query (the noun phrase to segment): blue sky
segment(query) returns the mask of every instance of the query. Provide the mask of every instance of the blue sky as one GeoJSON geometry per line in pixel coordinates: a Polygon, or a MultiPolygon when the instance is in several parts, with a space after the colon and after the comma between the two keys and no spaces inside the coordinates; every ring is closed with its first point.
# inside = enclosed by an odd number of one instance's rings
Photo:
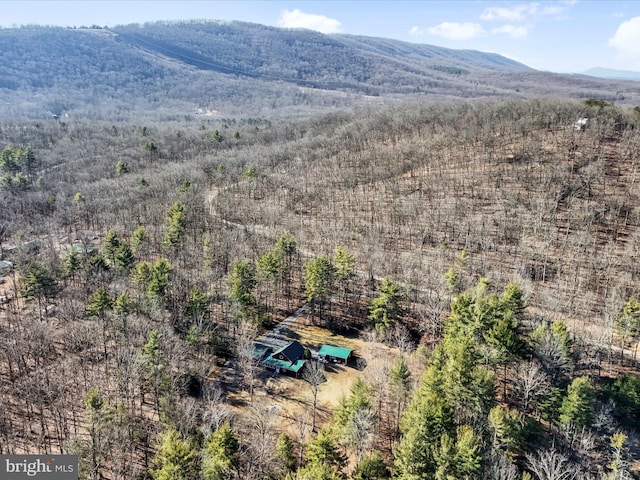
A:
{"type": "Polygon", "coordinates": [[[419,1],[349,1],[262,1],[236,0],[162,1],[150,0],[70,1],[0,0],[0,26],[35,24],[68,26],[97,25],[105,26],[161,20],[215,19],[222,20],[238,20],[291,28],[308,28],[327,33],[343,33],[383,37],[452,48],[471,49],[498,53],[522,62],[536,69],[560,72],[580,72],[595,66],[640,71],[640,1],[592,0],[540,0],[532,2],[492,1],[419,1]]]}

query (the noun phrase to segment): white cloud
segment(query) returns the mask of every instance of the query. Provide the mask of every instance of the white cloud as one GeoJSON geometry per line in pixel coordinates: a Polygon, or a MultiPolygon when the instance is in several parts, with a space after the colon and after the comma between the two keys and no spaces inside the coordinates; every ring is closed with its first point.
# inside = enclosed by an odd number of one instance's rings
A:
{"type": "Polygon", "coordinates": [[[306,13],[301,11],[298,8],[293,10],[284,10],[281,14],[278,24],[282,27],[287,28],[304,28],[318,31],[324,33],[336,33],[340,32],[341,22],[323,15],[306,13]]]}
{"type": "Polygon", "coordinates": [[[567,10],[567,7],[559,6],[551,6],[547,5],[541,9],[536,9],[534,12],[534,16],[541,17],[551,17],[562,18],[565,14],[567,10]]]}
{"type": "MultiPolygon", "coordinates": [[[[548,5],[542,6],[538,3],[529,3],[516,5],[512,7],[490,7],[485,9],[481,14],[480,19],[487,21],[496,21],[519,22],[531,19],[540,19],[544,17],[554,17],[558,18],[565,14],[568,7],[560,5],[548,5]]],[[[569,3],[565,2],[565,5],[572,5],[569,3]]]]}
{"type": "Polygon", "coordinates": [[[521,26],[508,24],[501,27],[492,29],[492,33],[497,34],[501,33],[509,35],[511,38],[518,39],[523,38],[527,36],[529,32],[529,27],[520,25],[521,26]]]}
{"type": "Polygon", "coordinates": [[[510,8],[496,7],[485,8],[480,17],[482,20],[491,21],[495,20],[508,21],[523,21],[526,17],[526,12],[529,7],[526,5],[518,5],[510,8]]]}
{"type": "MultiPolygon", "coordinates": [[[[428,33],[454,40],[465,40],[485,35],[506,35],[514,39],[521,39],[527,37],[537,23],[549,19],[557,20],[565,19],[569,9],[577,0],[558,0],[553,3],[530,2],[517,4],[512,6],[501,6],[485,8],[480,15],[480,20],[487,22],[502,22],[504,25],[486,31],[482,24],[469,22],[464,23],[452,22],[445,22],[428,29],[428,33]]],[[[416,36],[423,35],[426,31],[415,25],[409,33],[416,36]]]]}
{"type": "Polygon", "coordinates": [[[614,36],[609,41],[609,46],[615,48],[621,58],[637,62],[640,64],[640,16],[630,19],[620,24],[614,36]]]}
{"type": "Polygon", "coordinates": [[[439,36],[453,40],[466,40],[484,35],[486,32],[480,24],[468,22],[463,23],[451,22],[444,22],[436,26],[429,28],[428,32],[433,35],[439,36]]]}

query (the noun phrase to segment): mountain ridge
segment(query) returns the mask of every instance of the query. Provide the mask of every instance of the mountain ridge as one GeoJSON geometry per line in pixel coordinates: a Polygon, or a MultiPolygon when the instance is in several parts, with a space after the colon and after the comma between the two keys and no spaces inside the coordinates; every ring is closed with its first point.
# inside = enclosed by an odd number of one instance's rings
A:
{"type": "Polygon", "coordinates": [[[197,106],[231,116],[305,115],[336,108],[369,105],[374,97],[388,103],[419,99],[484,98],[504,97],[523,98],[550,95],[584,98],[597,97],[607,101],[638,103],[640,98],[635,86],[589,77],[565,76],[538,71],[500,55],[472,50],[456,50],[383,38],[337,34],[328,35],[305,29],[285,29],[243,22],[192,21],[121,25],[111,28],[26,27],[0,30],[0,118],[61,116],[62,112],[97,119],[148,117],[167,119],[189,116],[197,106]]]}
{"type": "Polygon", "coordinates": [[[620,80],[631,80],[640,81],[640,72],[637,71],[613,69],[601,67],[594,67],[590,69],[582,72],[582,74],[600,78],[620,80]]]}

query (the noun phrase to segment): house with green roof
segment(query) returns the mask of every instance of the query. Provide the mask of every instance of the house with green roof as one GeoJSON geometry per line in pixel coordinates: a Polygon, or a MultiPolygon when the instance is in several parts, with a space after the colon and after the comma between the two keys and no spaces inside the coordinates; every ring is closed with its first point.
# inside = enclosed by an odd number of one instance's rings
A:
{"type": "Polygon", "coordinates": [[[87,245],[80,243],[75,243],[75,244],[68,246],[67,249],[68,252],[75,252],[75,253],[88,255],[92,254],[95,250],[95,248],[89,245],[87,245]]]}
{"type": "Polygon", "coordinates": [[[332,345],[327,344],[323,344],[318,352],[318,356],[321,361],[329,363],[341,363],[347,365],[348,362],[353,353],[353,349],[332,345]]]}
{"type": "Polygon", "coordinates": [[[272,353],[266,354],[260,363],[266,368],[273,370],[277,373],[283,372],[286,373],[292,373],[297,377],[302,371],[306,363],[305,354],[305,348],[298,341],[293,341],[272,353]]]}

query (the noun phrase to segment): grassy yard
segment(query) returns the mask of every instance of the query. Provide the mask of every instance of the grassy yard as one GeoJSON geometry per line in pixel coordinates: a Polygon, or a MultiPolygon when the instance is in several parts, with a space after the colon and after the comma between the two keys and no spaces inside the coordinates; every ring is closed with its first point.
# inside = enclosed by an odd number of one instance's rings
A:
{"type": "MultiPolygon", "coordinates": [[[[311,385],[303,379],[281,374],[276,376],[271,371],[263,370],[260,376],[262,380],[254,395],[254,403],[276,404],[281,408],[282,428],[288,430],[292,435],[299,436],[300,420],[311,423],[313,397],[311,385]]],[[[367,362],[372,362],[367,356],[368,349],[362,339],[335,334],[328,330],[311,324],[308,316],[301,316],[290,328],[283,331],[283,336],[291,340],[295,340],[315,352],[325,343],[354,349],[354,355],[367,362]]],[[[319,386],[317,401],[317,424],[321,425],[331,417],[331,413],[342,397],[348,395],[352,384],[363,372],[353,367],[355,362],[351,361],[349,366],[332,364],[326,365],[325,375],[327,380],[319,386]]],[[[230,402],[236,405],[238,410],[242,410],[242,405],[248,405],[249,397],[247,392],[239,391],[228,395],[230,402]]]]}

